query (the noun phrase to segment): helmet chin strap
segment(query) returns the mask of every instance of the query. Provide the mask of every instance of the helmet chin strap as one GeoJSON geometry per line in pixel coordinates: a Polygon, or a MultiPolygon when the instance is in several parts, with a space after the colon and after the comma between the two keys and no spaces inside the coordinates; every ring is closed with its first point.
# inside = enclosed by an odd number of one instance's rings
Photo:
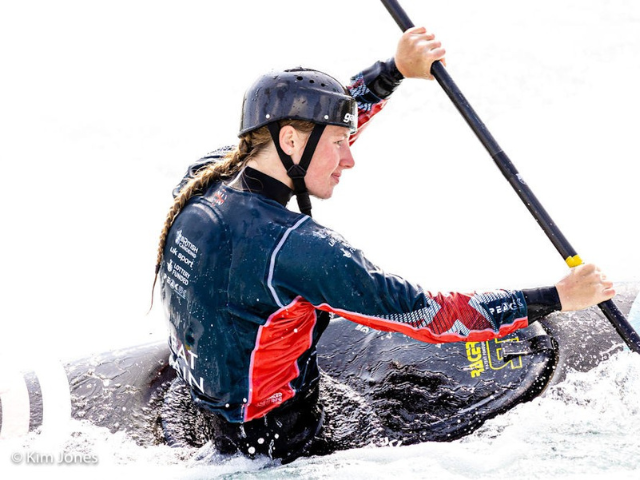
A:
{"type": "Polygon", "coordinates": [[[309,165],[321,136],[325,128],[324,124],[316,124],[310,135],[301,159],[299,163],[295,164],[290,156],[282,150],[279,139],[280,127],[276,121],[267,125],[279,156],[289,177],[291,178],[294,186],[294,193],[296,196],[299,208],[302,213],[311,217],[311,203],[304,179],[308,169],[309,165]]]}

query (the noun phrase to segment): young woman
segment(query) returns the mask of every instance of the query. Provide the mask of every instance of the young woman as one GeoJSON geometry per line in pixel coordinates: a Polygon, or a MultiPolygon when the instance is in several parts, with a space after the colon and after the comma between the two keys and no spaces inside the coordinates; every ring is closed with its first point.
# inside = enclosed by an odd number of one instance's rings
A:
{"type": "Polygon", "coordinates": [[[581,309],[613,297],[613,288],[593,265],[578,266],[555,286],[521,291],[500,290],[469,294],[432,294],[403,279],[380,270],[339,235],[312,220],[309,196],[329,199],[344,173],[355,166],[349,146],[405,77],[429,78],[431,63],[445,56],[439,42],[423,28],[414,28],[402,36],[394,59],[376,64],[355,77],[348,89],[323,72],[301,69],[272,73],[261,77],[245,94],[239,145],[234,149],[217,151],[193,165],[178,189],[161,237],[157,271],[162,283],[162,298],[171,328],[172,364],[189,389],[194,404],[209,416],[216,446],[223,453],[265,454],[288,462],[308,452],[323,422],[322,408],[318,403],[319,375],[315,345],[334,314],[376,329],[400,332],[426,342],[481,341],[508,334],[553,311],[581,309]],[[301,214],[285,208],[291,196],[296,194],[301,214]]]}

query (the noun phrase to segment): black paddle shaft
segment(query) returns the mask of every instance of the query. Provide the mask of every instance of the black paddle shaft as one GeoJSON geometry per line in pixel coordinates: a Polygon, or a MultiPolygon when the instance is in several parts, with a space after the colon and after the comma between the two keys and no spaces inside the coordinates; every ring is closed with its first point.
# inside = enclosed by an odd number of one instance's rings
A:
{"type": "MultiPolygon", "coordinates": [[[[514,165],[487,129],[450,76],[442,63],[438,61],[432,64],[431,73],[440,85],[489,153],[497,166],[510,184],[566,262],[571,268],[583,263],[580,258],[518,172],[514,165]]],[[[611,299],[598,305],[605,316],[614,327],[620,336],[632,351],[640,354],[640,337],[611,299]]],[[[415,26],[396,0],[381,0],[403,32],[415,26]]]]}

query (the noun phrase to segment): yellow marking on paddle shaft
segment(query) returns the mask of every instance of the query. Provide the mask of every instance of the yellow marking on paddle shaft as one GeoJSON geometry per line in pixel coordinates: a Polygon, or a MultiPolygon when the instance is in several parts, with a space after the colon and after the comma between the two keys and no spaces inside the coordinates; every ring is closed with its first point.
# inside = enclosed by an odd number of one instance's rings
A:
{"type": "Polygon", "coordinates": [[[569,257],[565,260],[568,266],[571,268],[581,265],[583,262],[579,255],[574,255],[576,256],[569,257]]]}

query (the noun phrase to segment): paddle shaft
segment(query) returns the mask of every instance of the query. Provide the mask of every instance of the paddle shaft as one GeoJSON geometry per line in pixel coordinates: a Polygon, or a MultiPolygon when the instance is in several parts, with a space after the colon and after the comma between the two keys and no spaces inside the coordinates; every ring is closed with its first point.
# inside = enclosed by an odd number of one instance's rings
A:
{"type": "MultiPolygon", "coordinates": [[[[582,263],[580,257],[559,229],[518,172],[516,168],[485,126],[450,76],[442,63],[438,61],[432,64],[431,73],[443,89],[488,152],[495,163],[568,265],[574,267],[582,263]]],[[[598,305],[605,316],[610,322],[623,340],[632,351],[640,354],[640,337],[611,299],[598,305]]],[[[403,32],[415,26],[400,5],[397,0],[381,0],[403,32]]]]}

